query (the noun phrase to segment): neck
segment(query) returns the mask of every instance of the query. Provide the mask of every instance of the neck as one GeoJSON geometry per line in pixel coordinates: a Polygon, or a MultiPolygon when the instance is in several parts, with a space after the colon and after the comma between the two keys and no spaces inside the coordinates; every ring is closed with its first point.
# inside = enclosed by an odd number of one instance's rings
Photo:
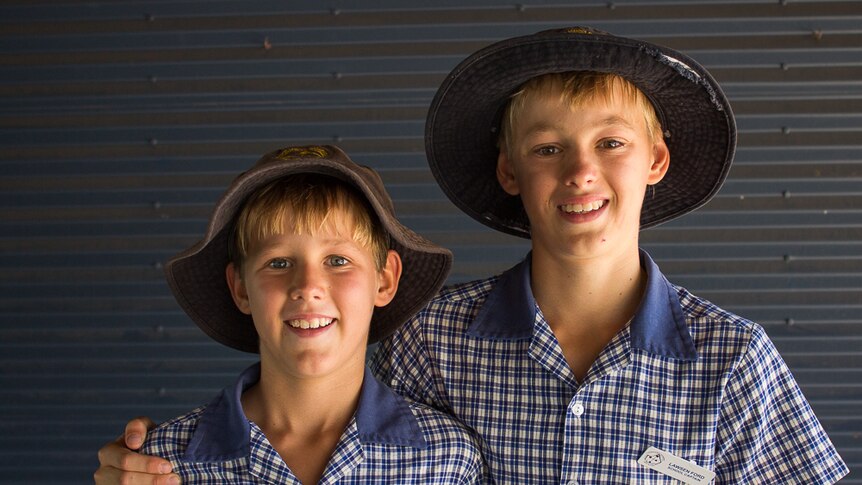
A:
{"type": "MultiPolygon", "coordinates": [[[[242,405],[247,417],[259,426],[270,443],[295,475],[303,483],[318,483],[322,477],[332,454],[356,410],[365,369],[363,358],[354,359],[331,375],[297,377],[272,364],[262,354],[260,382],[242,395],[242,405]]],[[[271,359],[277,364],[277,359],[271,359]]]]}
{"type": "Polygon", "coordinates": [[[635,244],[630,250],[588,258],[551,255],[535,248],[532,257],[531,282],[533,293],[538,305],[560,344],[561,348],[577,378],[583,379],[595,359],[606,344],[627,324],[638,308],[646,285],[646,275],[640,265],[639,253],[635,244]]]}
{"type": "Polygon", "coordinates": [[[641,267],[639,254],[636,248],[634,250],[619,254],[614,257],[572,258],[549,256],[539,252],[533,252],[531,276],[532,291],[542,312],[548,318],[549,314],[596,313],[609,313],[620,314],[627,321],[634,313],[641,299],[646,279],[641,267]]]}
{"type": "Polygon", "coordinates": [[[277,366],[262,358],[261,367],[261,378],[258,384],[246,391],[242,397],[242,404],[248,418],[258,424],[265,434],[299,433],[301,435],[312,433],[316,430],[335,429],[341,432],[354,414],[357,405],[364,372],[364,361],[340,370],[335,374],[318,377],[298,377],[289,375],[277,366]]]}

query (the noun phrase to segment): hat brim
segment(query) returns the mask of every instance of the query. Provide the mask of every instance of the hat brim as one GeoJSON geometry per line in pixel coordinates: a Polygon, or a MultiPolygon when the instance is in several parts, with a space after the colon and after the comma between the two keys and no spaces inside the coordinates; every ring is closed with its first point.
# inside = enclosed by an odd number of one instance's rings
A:
{"type": "Polygon", "coordinates": [[[216,206],[204,239],[172,259],[164,266],[168,283],[180,306],[207,335],[225,345],[246,352],[258,352],[259,340],[251,317],[239,311],[233,301],[226,279],[225,271],[228,264],[228,242],[232,222],[249,195],[270,182],[293,174],[313,173],[331,176],[350,184],[363,194],[389,235],[390,248],[398,252],[402,261],[402,274],[395,297],[388,305],[374,308],[369,335],[369,344],[387,337],[428,302],[445,282],[451,268],[453,256],[449,250],[432,243],[399,223],[395,216],[392,204],[376,172],[352,163],[341,151],[334,147],[323,147],[331,152],[336,151],[345,159],[305,158],[293,158],[285,163],[274,163],[256,166],[236,179],[216,206]]]}
{"type": "Polygon", "coordinates": [[[529,79],[543,74],[579,71],[615,73],[630,81],[644,93],[656,107],[670,152],[670,167],[663,180],[654,186],[642,207],[641,228],[647,228],[670,220],[701,207],[716,194],[727,176],[736,147],[736,125],[729,103],[717,83],[707,71],[691,58],[667,48],[594,31],[562,29],[510,39],[489,46],[468,57],[451,72],[437,92],[428,113],[426,125],[426,151],[431,170],[444,193],[463,211],[480,222],[502,232],[530,238],[530,224],[519,197],[505,193],[497,181],[495,170],[499,151],[497,145],[501,116],[510,96],[529,79]]]}

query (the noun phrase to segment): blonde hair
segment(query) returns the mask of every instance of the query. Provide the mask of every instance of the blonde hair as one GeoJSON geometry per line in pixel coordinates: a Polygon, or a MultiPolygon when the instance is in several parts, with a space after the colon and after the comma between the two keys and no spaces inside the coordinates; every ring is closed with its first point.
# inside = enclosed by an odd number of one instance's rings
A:
{"type": "Polygon", "coordinates": [[[355,242],[371,250],[378,271],[385,267],[389,247],[387,234],[363,195],[351,186],[332,177],[316,174],[297,174],[278,179],[255,191],[246,201],[236,219],[228,246],[229,260],[239,268],[248,256],[251,246],[256,242],[266,238],[284,233],[286,220],[291,221],[294,234],[314,234],[320,230],[334,211],[343,211],[353,223],[352,237],[355,242]]]}
{"type": "Polygon", "coordinates": [[[662,128],[655,109],[644,93],[628,80],[616,74],[590,71],[569,71],[571,72],[545,74],[532,78],[522,85],[520,89],[511,96],[504,113],[501,124],[498,146],[511,150],[511,144],[506,142],[513,139],[517,119],[529,103],[539,97],[558,95],[560,102],[568,104],[573,110],[582,107],[585,103],[598,99],[609,103],[621,96],[623,100],[631,102],[643,112],[646,127],[651,143],[662,137],[662,128]]]}

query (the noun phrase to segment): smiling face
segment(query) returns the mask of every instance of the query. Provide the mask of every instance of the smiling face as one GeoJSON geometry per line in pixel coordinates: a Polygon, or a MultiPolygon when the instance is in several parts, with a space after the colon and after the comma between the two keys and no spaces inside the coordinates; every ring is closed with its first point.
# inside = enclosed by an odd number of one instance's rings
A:
{"type": "Polygon", "coordinates": [[[646,187],[661,180],[668,168],[669,156],[665,143],[649,129],[640,105],[615,84],[611,83],[602,95],[593,94],[572,102],[565,96],[563,84],[554,79],[526,95],[506,132],[498,160],[497,175],[503,189],[511,195],[519,195],[530,221],[533,250],[540,254],[562,254],[578,257],[594,257],[616,251],[628,251],[637,247],[640,213],[646,187]]]}
{"type": "MultiPolygon", "coordinates": [[[[363,365],[373,307],[387,305],[394,296],[400,274],[400,260],[396,252],[384,249],[382,253],[356,229],[366,223],[367,212],[356,196],[345,192],[346,197],[336,197],[314,209],[305,202],[283,201],[285,209],[261,214],[259,208],[267,206],[252,202],[247,212],[256,222],[249,227],[240,220],[246,243],[241,262],[231,263],[226,270],[227,280],[236,304],[240,311],[251,315],[260,340],[261,361],[274,364],[284,372],[298,378],[324,377],[344,369],[363,365]],[[307,218],[309,212],[320,212],[320,217],[307,218]],[[270,224],[273,219],[278,221],[280,227],[270,224]],[[299,220],[291,214],[301,214],[299,220]]],[[[296,192],[288,187],[287,194],[296,192]]]]}

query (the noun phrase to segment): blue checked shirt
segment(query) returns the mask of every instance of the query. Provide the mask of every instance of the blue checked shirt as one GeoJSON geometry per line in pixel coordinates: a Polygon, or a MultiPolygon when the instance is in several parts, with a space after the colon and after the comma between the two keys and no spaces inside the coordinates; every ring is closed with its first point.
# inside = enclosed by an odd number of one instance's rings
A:
{"type": "Polygon", "coordinates": [[[371,365],[374,372],[401,394],[455,415],[479,435],[485,461],[496,484],[562,484],[679,483],[637,462],[651,445],[716,472],[716,484],[768,483],[799,484],[833,483],[848,472],[779,354],[760,326],[723,310],[668,282],[644,251],[640,259],[649,276],[642,304],[629,324],[603,350],[582,383],[577,381],[530,290],[530,258],[500,276],[447,288],[409,323],[380,345],[371,365]]]}
{"type": "MultiPolygon", "coordinates": [[[[480,453],[471,434],[451,418],[425,406],[408,402],[377,381],[370,372],[366,372],[356,413],[344,432],[319,484],[470,484],[482,482],[483,470],[480,453]]],[[[146,454],[161,456],[171,461],[183,484],[255,484],[262,483],[295,484],[300,483],[268,441],[259,427],[245,417],[239,400],[243,390],[260,380],[260,366],[256,364],[242,373],[235,386],[226,388],[209,404],[160,425],[149,433],[142,451],[146,454]]]]}

